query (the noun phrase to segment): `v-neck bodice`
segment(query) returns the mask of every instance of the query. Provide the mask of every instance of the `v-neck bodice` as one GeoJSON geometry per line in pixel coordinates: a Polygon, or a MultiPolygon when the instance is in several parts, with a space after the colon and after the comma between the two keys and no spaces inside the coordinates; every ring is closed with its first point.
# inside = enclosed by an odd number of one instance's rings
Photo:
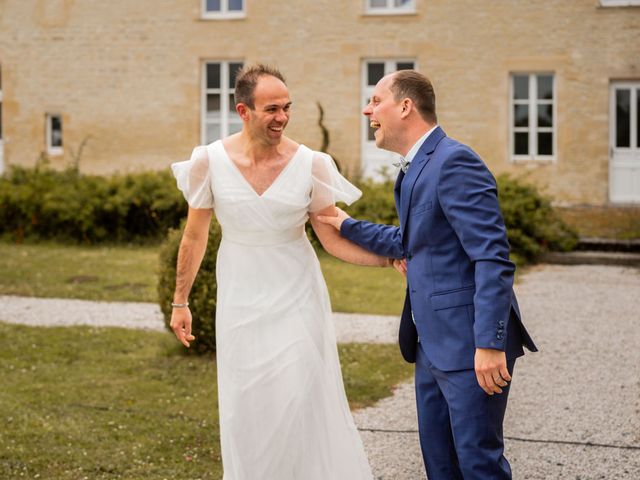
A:
{"type": "Polygon", "coordinates": [[[222,156],[231,164],[233,168],[250,189],[254,192],[256,196],[261,197],[267,194],[279,182],[282,177],[286,176],[287,170],[295,163],[297,159],[304,150],[302,145],[299,145],[295,152],[271,183],[262,193],[259,193],[242,172],[238,166],[225,149],[224,144],[220,141],[220,149],[222,152],[222,156]]]}
{"type": "Polygon", "coordinates": [[[172,168],[179,187],[192,208],[213,208],[223,231],[223,239],[243,239],[247,245],[272,245],[290,240],[293,236],[300,237],[310,212],[318,211],[339,201],[349,204],[361,196],[361,192],[344,178],[337,170],[330,156],[301,145],[271,184],[261,195],[257,193],[225,150],[222,141],[218,140],[206,146],[195,148],[190,160],[173,164],[172,168]]]}

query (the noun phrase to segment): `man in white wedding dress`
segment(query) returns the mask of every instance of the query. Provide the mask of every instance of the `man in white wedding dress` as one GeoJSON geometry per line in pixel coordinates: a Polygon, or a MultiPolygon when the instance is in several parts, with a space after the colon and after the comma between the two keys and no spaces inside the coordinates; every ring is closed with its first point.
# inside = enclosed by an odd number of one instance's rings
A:
{"type": "Polygon", "coordinates": [[[187,299],[205,251],[213,211],[223,231],[217,259],[217,294],[216,335],[221,448],[225,480],[372,480],[371,471],[345,397],[327,289],[314,251],[303,229],[308,218],[326,251],[349,262],[366,265],[389,266],[389,260],[365,250],[342,238],[333,227],[316,221],[317,214],[335,215],[335,201],[352,202],[362,193],[339,174],[331,158],[297,143],[283,134],[290,117],[292,103],[282,74],[269,66],[259,65],[245,68],[237,74],[235,89],[236,110],[243,122],[243,131],[194,150],[190,160],[171,165],[177,182],[189,204],[188,219],[179,250],[171,326],[177,338],[186,346],[194,339],[187,299]]]}

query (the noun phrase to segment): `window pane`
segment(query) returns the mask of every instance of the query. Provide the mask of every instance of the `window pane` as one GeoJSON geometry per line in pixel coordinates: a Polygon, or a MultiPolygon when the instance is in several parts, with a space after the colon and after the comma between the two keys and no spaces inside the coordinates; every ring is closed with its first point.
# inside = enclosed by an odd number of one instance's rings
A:
{"type": "Polygon", "coordinates": [[[235,83],[238,71],[243,67],[243,63],[239,62],[241,63],[230,63],[229,66],[229,88],[234,89],[235,87],[235,83]]]}
{"type": "Polygon", "coordinates": [[[51,147],[62,147],[62,122],[61,117],[57,116],[50,117],[51,127],[51,147]]]}
{"type": "Polygon", "coordinates": [[[553,136],[552,132],[538,132],[538,155],[553,155],[553,136]]]}
{"type": "Polygon", "coordinates": [[[206,143],[210,143],[219,139],[220,139],[221,135],[220,130],[220,124],[211,123],[207,125],[207,134],[206,143]]]}
{"type": "Polygon", "coordinates": [[[529,127],[529,105],[514,105],[514,125],[517,127],[529,127]]]}
{"type": "Polygon", "coordinates": [[[412,0],[394,0],[394,6],[400,8],[404,7],[408,7],[411,3],[412,0]]]}
{"type": "Polygon", "coordinates": [[[414,69],[414,63],[412,62],[398,62],[397,65],[397,70],[407,70],[414,69]]]}
{"type": "Polygon", "coordinates": [[[537,124],[540,127],[553,127],[553,109],[552,105],[538,105],[537,108],[538,111],[537,124]]]}
{"type": "Polygon", "coordinates": [[[207,0],[206,3],[206,10],[209,12],[217,12],[221,11],[221,9],[220,0],[207,0]]]}
{"type": "Polygon", "coordinates": [[[528,132],[516,132],[515,134],[514,149],[514,153],[517,155],[529,155],[529,136],[528,132]]]}
{"type": "Polygon", "coordinates": [[[379,80],[383,78],[385,71],[385,67],[384,63],[367,63],[368,81],[368,85],[375,86],[379,80]]]}
{"type": "Polygon", "coordinates": [[[529,99],[529,76],[522,76],[518,75],[513,77],[514,89],[514,99],[529,99]]]}
{"type": "Polygon", "coordinates": [[[369,4],[371,8],[386,8],[386,4],[387,4],[386,0],[369,0],[369,4]]]}
{"type": "Polygon", "coordinates": [[[229,123],[229,133],[230,135],[241,131],[243,126],[242,123],[229,123]]]}
{"type": "Polygon", "coordinates": [[[209,117],[212,113],[218,117],[220,116],[221,102],[219,94],[207,94],[207,113],[209,117]]]}
{"type": "Polygon", "coordinates": [[[537,77],[537,99],[545,99],[549,100],[553,99],[553,77],[549,75],[541,75],[537,77]]]}
{"type": "Polygon", "coordinates": [[[627,89],[618,89],[616,92],[616,147],[630,147],[630,96],[631,90],[627,89]]]}
{"type": "Polygon", "coordinates": [[[209,63],[206,65],[207,71],[207,79],[206,83],[208,88],[220,88],[220,83],[221,85],[220,79],[221,71],[219,63],[209,63]]]}
{"type": "Polygon", "coordinates": [[[229,11],[242,11],[243,9],[243,0],[229,0],[229,11]]]}

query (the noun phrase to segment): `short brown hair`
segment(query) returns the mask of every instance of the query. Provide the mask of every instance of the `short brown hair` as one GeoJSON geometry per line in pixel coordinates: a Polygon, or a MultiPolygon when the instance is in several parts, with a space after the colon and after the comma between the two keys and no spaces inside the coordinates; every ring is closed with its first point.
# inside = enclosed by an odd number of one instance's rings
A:
{"type": "Polygon", "coordinates": [[[286,84],[285,78],[277,68],[259,63],[258,64],[244,67],[237,72],[235,87],[234,99],[236,104],[243,103],[253,110],[255,108],[254,99],[255,101],[254,93],[258,80],[262,76],[273,76],[286,84]]]}
{"type": "Polygon", "coordinates": [[[422,74],[414,70],[401,70],[394,73],[390,87],[396,101],[400,101],[404,98],[409,98],[414,102],[419,113],[424,120],[430,123],[437,123],[435,93],[432,85],[428,78],[422,74]]]}

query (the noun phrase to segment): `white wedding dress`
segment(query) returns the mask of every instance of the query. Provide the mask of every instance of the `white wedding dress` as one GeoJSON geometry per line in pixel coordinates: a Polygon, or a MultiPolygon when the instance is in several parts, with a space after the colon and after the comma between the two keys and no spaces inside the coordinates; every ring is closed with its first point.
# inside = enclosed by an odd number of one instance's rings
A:
{"type": "Polygon", "coordinates": [[[350,204],[362,193],[339,174],[329,156],[301,146],[271,186],[261,196],[256,193],[227,154],[220,140],[205,147],[196,147],[190,160],[171,165],[179,187],[192,208],[214,208],[223,233],[217,259],[217,307],[216,320],[218,387],[222,460],[225,480],[356,480],[373,478],[362,443],[351,415],[344,391],[328,294],[316,255],[306,236],[304,228],[309,212],[317,211],[340,200],[350,204]]]}

